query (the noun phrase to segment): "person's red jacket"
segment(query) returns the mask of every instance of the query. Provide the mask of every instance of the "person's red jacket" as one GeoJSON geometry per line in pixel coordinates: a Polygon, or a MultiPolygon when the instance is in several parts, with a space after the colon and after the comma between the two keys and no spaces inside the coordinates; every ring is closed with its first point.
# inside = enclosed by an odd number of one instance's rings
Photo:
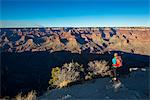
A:
{"type": "Polygon", "coordinates": [[[112,66],[118,68],[116,67],[121,67],[122,65],[122,60],[120,56],[119,55],[116,59],[116,64],[112,64],[112,66]]]}

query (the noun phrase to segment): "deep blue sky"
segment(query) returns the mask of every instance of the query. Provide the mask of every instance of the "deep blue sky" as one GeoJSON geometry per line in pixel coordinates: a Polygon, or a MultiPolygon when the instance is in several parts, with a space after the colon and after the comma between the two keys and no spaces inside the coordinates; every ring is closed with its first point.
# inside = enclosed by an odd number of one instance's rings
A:
{"type": "Polygon", "coordinates": [[[111,26],[146,26],[150,25],[150,22],[148,18],[150,14],[149,0],[1,0],[1,15],[2,27],[31,26],[54,26],[52,27],[61,26],[111,26]]]}

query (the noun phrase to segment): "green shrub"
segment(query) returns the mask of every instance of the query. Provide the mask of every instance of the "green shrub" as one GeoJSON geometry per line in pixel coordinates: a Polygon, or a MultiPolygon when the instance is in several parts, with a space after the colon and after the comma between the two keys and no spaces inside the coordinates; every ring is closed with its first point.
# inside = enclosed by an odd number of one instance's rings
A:
{"type": "Polygon", "coordinates": [[[51,75],[52,79],[50,79],[49,84],[52,84],[50,85],[54,86],[58,83],[55,82],[58,80],[58,77],[60,73],[60,68],[58,67],[54,68],[52,68],[52,70],[51,75]]]}

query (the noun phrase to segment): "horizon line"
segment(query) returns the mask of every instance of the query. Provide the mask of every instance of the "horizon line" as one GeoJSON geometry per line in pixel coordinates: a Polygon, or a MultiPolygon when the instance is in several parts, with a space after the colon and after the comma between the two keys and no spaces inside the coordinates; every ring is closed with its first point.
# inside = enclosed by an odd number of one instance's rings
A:
{"type": "Polygon", "coordinates": [[[1,28],[150,28],[150,26],[60,26],[62,27],[56,26],[42,26],[44,27],[40,26],[30,26],[32,27],[28,26],[21,26],[17,27],[0,27],[1,28]]]}

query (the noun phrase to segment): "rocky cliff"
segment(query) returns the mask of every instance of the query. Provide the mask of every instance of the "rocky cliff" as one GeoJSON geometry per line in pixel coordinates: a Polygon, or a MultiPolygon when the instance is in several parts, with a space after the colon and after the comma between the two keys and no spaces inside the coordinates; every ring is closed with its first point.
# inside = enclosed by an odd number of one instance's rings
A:
{"type": "Polygon", "coordinates": [[[82,53],[83,51],[87,51],[91,53],[102,54],[102,53],[116,50],[133,53],[138,54],[150,55],[150,28],[140,27],[128,27],[112,28],[106,27],[100,28],[96,27],[92,28],[72,28],[66,27],[68,28],[10,28],[6,29],[4,28],[0,29],[1,31],[0,42],[1,52],[16,52],[33,51],[31,52],[38,51],[49,51],[51,52],[64,50],[78,53],[82,53]]]}

